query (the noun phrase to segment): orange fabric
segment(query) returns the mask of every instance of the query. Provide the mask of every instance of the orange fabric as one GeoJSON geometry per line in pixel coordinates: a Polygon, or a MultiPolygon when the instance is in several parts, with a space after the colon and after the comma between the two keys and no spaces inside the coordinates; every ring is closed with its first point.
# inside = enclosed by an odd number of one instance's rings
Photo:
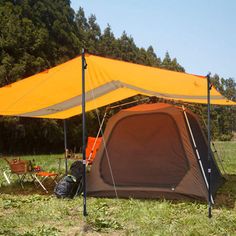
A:
{"type": "Polygon", "coordinates": [[[97,142],[95,137],[88,137],[87,145],[86,150],[86,158],[89,164],[92,164],[93,161],[99,148],[102,141],[102,137],[97,138],[97,142]],[[95,147],[94,144],[95,140],[96,142],[95,147]],[[93,148],[94,145],[94,150],[93,148]],[[91,154],[91,158],[90,156],[91,154]]]}
{"type": "Polygon", "coordinates": [[[142,104],[138,106],[136,106],[126,109],[126,111],[145,111],[156,110],[154,111],[169,107],[173,106],[172,105],[165,103],[158,103],[158,107],[157,108],[157,103],[152,103],[154,104],[142,104]]]}
{"type": "Polygon", "coordinates": [[[57,174],[56,173],[44,172],[38,172],[37,174],[38,176],[47,177],[57,176],[57,174]]]}
{"type": "MultiPolygon", "coordinates": [[[[86,54],[85,56],[87,68],[85,72],[85,86],[86,112],[139,94],[158,97],[166,99],[194,103],[207,104],[207,78],[194,75],[161,69],[97,56],[86,54]]],[[[67,62],[9,85],[0,88],[0,115],[61,119],[65,119],[82,113],[82,64],[81,55],[67,62]]],[[[236,103],[224,97],[212,86],[211,93],[211,104],[222,105],[236,105],[236,103]]]]}

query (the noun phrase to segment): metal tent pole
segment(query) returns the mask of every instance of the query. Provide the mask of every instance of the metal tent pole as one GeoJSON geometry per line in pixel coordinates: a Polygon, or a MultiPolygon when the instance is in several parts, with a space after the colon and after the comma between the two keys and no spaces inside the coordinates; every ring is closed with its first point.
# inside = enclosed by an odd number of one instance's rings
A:
{"type": "Polygon", "coordinates": [[[64,144],[65,158],[65,172],[67,176],[68,173],[68,158],[67,160],[68,155],[67,142],[67,128],[66,121],[64,118],[63,122],[64,130],[64,144]]]}
{"type": "MultiPolygon", "coordinates": [[[[190,124],[186,111],[185,107],[182,104],[182,107],[184,115],[187,125],[194,147],[197,157],[201,171],[207,188],[207,191],[209,191],[209,186],[206,174],[204,170],[200,155],[198,149],[193,133],[193,132],[191,128],[190,124]]],[[[211,196],[211,202],[214,203],[214,201],[212,195],[211,196]]]]}
{"type": "Polygon", "coordinates": [[[211,132],[210,111],[211,113],[210,104],[210,91],[212,86],[210,80],[210,74],[208,74],[207,77],[207,95],[208,119],[208,182],[209,186],[208,191],[208,217],[211,218],[212,216],[212,206],[211,197],[212,193],[211,178],[211,165],[212,167],[211,158],[211,132]]]}
{"type": "Polygon", "coordinates": [[[85,104],[85,71],[87,66],[85,58],[85,51],[86,50],[82,49],[82,130],[83,128],[82,137],[82,148],[83,166],[83,216],[87,216],[86,196],[87,195],[86,188],[86,149],[86,133],[85,135],[86,129],[86,123],[85,104]]]}

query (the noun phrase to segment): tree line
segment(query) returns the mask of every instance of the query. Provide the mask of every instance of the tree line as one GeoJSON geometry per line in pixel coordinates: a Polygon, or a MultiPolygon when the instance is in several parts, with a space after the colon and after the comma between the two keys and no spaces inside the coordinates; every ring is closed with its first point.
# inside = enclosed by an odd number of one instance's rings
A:
{"type": "MultiPolygon", "coordinates": [[[[176,58],[171,58],[167,51],[163,59],[159,58],[151,45],[146,49],[136,45],[134,39],[124,31],[120,37],[115,37],[109,24],[106,28],[102,31],[93,14],[86,18],[83,8],[81,8],[76,12],[71,8],[69,0],[0,0],[0,87],[24,78],[66,61],[76,56],[81,53],[83,47],[90,53],[140,64],[182,72],[185,71],[183,66],[179,64],[176,58]]],[[[15,154],[61,152],[63,151],[63,122],[59,120],[35,119],[12,117],[0,117],[0,153],[15,154]]],[[[223,107],[215,107],[212,114],[213,124],[212,129],[215,139],[229,140],[236,129],[235,118],[234,119],[235,108],[223,107]]],[[[81,145],[81,117],[77,116],[67,120],[68,132],[68,143],[70,148],[76,147],[78,152],[81,145]]],[[[232,78],[224,79],[215,74],[211,79],[218,90],[228,98],[235,100],[236,96],[236,86],[235,82],[232,78]]],[[[98,123],[96,115],[93,111],[88,114],[88,135],[95,135],[98,128],[98,123]]],[[[206,111],[206,107],[201,105],[196,105],[193,109],[205,117],[206,111]]],[[[103,110],[99,110],[101,115],[103,110]]]]}

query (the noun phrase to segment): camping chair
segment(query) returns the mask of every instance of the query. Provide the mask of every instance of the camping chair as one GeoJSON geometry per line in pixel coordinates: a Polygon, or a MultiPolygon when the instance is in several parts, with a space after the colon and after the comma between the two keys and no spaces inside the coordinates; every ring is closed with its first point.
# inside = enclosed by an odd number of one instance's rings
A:
{"type": "Polygon", "coordinates": [[[10,172],[6,170],[3,173],[4,177],[9,185],[10,183],[11,185],[11,176],[13,175],[17,175],[18,178],[20,183],[21,187],[24,188],[23,183],[23,182],[26,177],[27,173],[29,173],[30,165],[30,161],[22,160],[20,160],[20,158],[9,159],[5,158],[3,159],[8,163],[10,171],[10,172]]]}
{"type": "Polygon", "coordinates": [[[86,151],[86,159],[88,164],[90,165],[92,164],[98,150],[102,141],[102,137],[88,137],[86,151]]]}
{"type": "Polygon", "coordinates": [[[57,184],[57,181],[56,180],[58,176],[58,174],[56,173],[41,171],[34,173],[34,177],[37,183],[44,189],[47,194],[48,192],[48,191],[43,183],[44,183],[46,179],[50,179],[51,183],[53,183],[57,184]]]}
{"type": "Polygon", "coordinates": [[[6,158],[3,159],[8,163],[10,170],[10,174],[9,171],[4,171],[3,174],[8,184],[11,184],[11,175],[15,174],[18,177],[21,187],[24,188],[23,183],[26,177],[26,176],[30,176],[30,177],[35,184],[38,183],[48,194],[48,191],[43,183],[46,179],[50,178],[52,182],[58,183],[56,181],[58,174],[49,172],[39,171],[35,171],[35,170],[32,165],[31,161],[24,160],[20,160],[20,158],[10,160],[6,158]]]}

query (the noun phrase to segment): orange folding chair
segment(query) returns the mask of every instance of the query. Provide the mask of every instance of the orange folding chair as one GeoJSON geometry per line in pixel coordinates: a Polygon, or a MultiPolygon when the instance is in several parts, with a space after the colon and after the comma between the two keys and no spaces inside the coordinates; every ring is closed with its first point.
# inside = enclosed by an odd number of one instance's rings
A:
{"type": "Polygon", "coordinates": [[[9,167],[9,171],[7,170],[6,169],[3,173],[4,177],[9,185],[10,183],[11,185],[11,176],[13,175],[17,175],[20,184],[22,188],[24,188],[23,184],[24,180],[29,173],[29,168],[30,162],[25,160],[21,160],[20,158],[15,158],[7,159],[9,158],[4,158],[4,160],[8,163],[9,167]]]}
{"type": "Polygon", "coordinates": [[[41,171],[37,172],[35,172],[34,177],[35,179],[38,183],[46,192],[47,194],[48,192],[48,191],[45,186],[44,184],[43,184],[46,179],[49,179],[56,184],[57,184],[57,181],[56,180],[58,176],[58,174],[56,173],[41,171]]]}
{"type": "Polygon", "coordinates": [[[24,188],[23,183],[27,176],[28,176],[32,179],[34,183],[38,183],[48,194],[48,191],[43,183],[46,179],[50,179],[52,182],[57,183],[56,180],[58,174],[56,173],[41,171],[35,171],[30,162],[31,161],[24,160],[20,160],[20,158],[9,159],[5,158],[4,158],[9,165],[10,171],[4,171],[3,174],[8,184],[11,184],[11,175],[15,174],[18,177],[21,187],[24,188]]]}
{"type": "Polygon", "coordinates": [[[94,138],[96,137],[88,137],[86,151],[86,160],[89,165],[91,165],[101,144],[102,140],[102,137],[94,138]]]}

